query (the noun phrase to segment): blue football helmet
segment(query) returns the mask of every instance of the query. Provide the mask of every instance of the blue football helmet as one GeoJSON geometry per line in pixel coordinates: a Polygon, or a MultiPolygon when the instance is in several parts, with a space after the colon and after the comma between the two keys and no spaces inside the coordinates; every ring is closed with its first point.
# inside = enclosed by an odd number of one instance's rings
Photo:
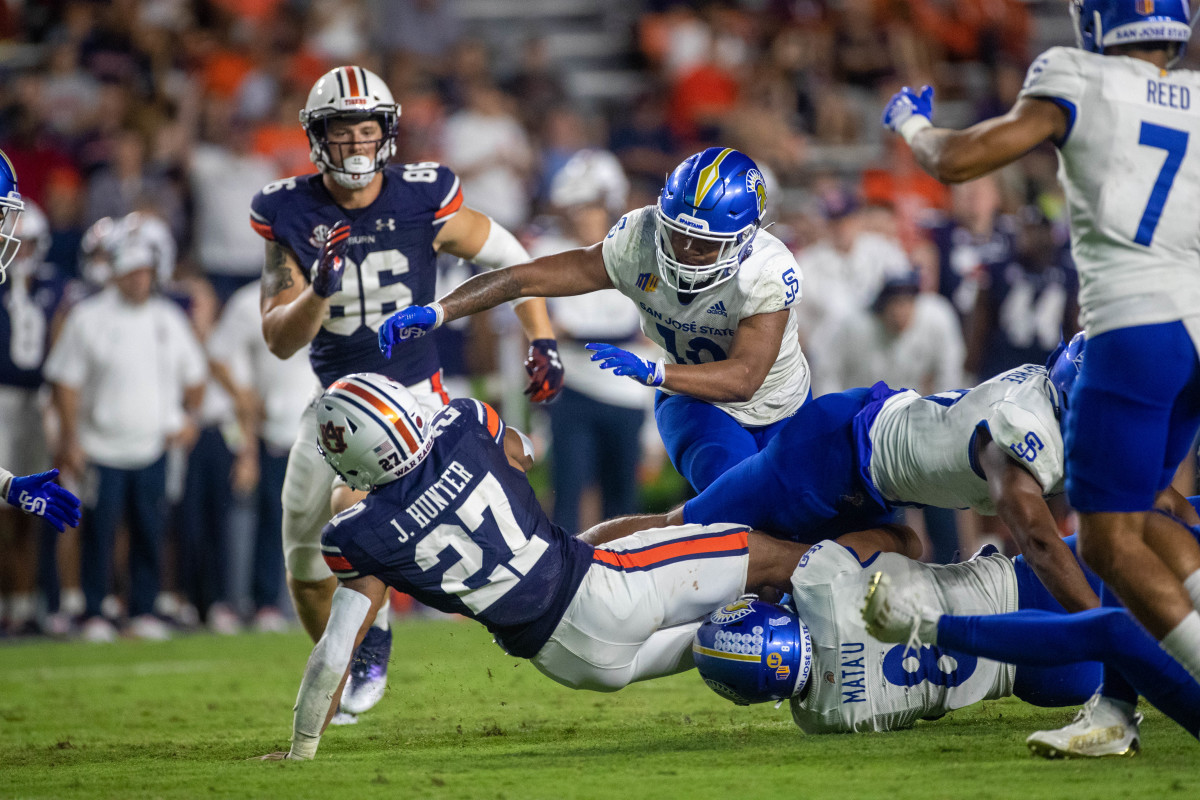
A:
{"type": "Polygon", "coordinates": [[[1071,0],[1070,11],[1075,25],[1077,46],[1092,53],[1103,53],[1105,48],[1117,45],[1156,42],[1178,42],[1179,48],[1173,60],[1182,57],[1191,35],[1192,23],[1188,0],[1071,0]]]}
{"type": "Polygon", "coordinates": [[[20,239],[16,234],[17,223],[24,209],[24,204],[19,193],[15,169],[6,155],[0,151],[0,284],[6,279],[6,270],[15,258],[20,245],[20,239]]]}
{"type": "Polygon", "coordinates": [[[685,159],[669,176],[659,198],[656,213],[657,243],[656,254],[662,280],[678,292],[693,293],[719,285],[733,277],[741,263],[751,253],[751,244],[759,227],[766,206],[766,190],[763,176],[752,159],[734,149],[713,147],[685,159]]]}
{"type": "Polygon", "coordinates": [[[747,595],[711,613],[697,631],[693,643],[693,655],[696,666],[706,684],[717,693],[739,705],[787,699],[802,690],[807,682],[812,664],[812,644],[808,629],[790,608],[758,600],[754,595],[747,595]]]}
{"type": "Polygon", "coordinates": [[[1070,392],[1079,374],[1082,364],[1086,342],[1086,334],[1082,330],[1074,335],[1069,343],[1061,342],[1048,358],[1046,363],[1049,379],[1058,391],[1062,407],[1066,408],[1070,392]]]}

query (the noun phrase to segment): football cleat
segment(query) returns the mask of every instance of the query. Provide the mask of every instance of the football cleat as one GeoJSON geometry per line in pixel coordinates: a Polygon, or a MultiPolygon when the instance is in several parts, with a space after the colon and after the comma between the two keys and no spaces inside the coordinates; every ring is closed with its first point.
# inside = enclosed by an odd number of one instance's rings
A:
{"type": "Polygon", "coordinates": [[[351,666],[349,679],[341,700],[340,711],[355,714],[360,714],[370,709],[382,698],[386,685],[387,666],[390,656],[392,641],[392,630],[385,630],[372,626],[368,631],[357,651],[351,666]]]}
{"type": "Polygon", "coordinates": [[[1029,736],[1026,742],[1032,754],[1048,759],[1067,758],[1091,758],[1136,755],[1140,749],[1139,725],[1144,715],[1122,709],[1117,704],[1097,693],[1078,712],[1074,722],[1060,729],[1037,731],[1029,736]]]}
{"type": "Polygon", "coordinates": [[[879,571],[874,574],[870,580],[862,613],[867,632],[882,642],[906,642],[906,650],[917,649],[923,644],[936,644],[938,614],[918,600],[914,589],[901,585],[896,585],[886,573],[879,571]]]}
{"type": "Polygon", "coordinates": [[[329,724],[332,726],[344,726],[357,724],[358,718],[356,714],[339,710],[331,718],[329,724]]]}

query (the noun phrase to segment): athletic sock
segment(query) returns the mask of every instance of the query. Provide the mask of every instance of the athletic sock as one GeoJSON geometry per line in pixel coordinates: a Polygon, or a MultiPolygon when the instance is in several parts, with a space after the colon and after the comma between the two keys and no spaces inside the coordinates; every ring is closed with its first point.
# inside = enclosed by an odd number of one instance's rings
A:
{"type": "Polygon", "coordinates": [[[1194,608],[1200,611],[1200,570],[1196,570],[1183,581],[1183,586],[1188,593],[1194,608]]]}
{"type": "Polygon", "coordinates": [[[1160,646],[1187,670],[1196,680],[1200,683],[1200,613],[1193,610],[1173,629],[1160,641],[1160,646]]]}

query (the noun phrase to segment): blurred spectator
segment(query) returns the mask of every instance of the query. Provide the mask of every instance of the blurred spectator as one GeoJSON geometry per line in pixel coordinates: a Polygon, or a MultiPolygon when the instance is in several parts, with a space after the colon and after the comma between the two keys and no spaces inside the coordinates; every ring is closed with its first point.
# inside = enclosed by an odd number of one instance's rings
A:
{"type": "Polygon", "coordinates": [[[307,345],[284,361],[270,354],[262,335],[259,306],[260,282],[255,282],[239,289],[228,301],[207,346],[213,375],[234,399],[242,435],[233,472],[235,489],[243,493],[256,487],[257,517],[252,551],[251,594],[254,615],[252,624],[256,630],[272,632],[281,630],[285,625],[278,603],[283,584],[283,559],[281,547],[282,514],[281,495],[288,454],[295,440],[298,423],[317,382],[308,364],[307,345]]]}
{"type": "Polygon", "coordinates": [[[57,460],[62,469],[84,485],[81,573],[86,603],[83,635],[91,641],[111,641],[117,634],[112,622],[101,615],[101,603],[109,589],[116,527],[127,514],[130,532],[130,631],[137,637],[160,639],[169,635],[164,623],[151,613],[160,585],[160,548],[165,525],[165,450],[172,441],[187,437],[188,415],[199,407],[206,373],[203,355],[184,315],[176,306],[154,294],[154,256],[148,248],[135,242],[117,251],[111,286],[73,307],[45,365],[46,378],[53,384],[55,405],[62,426],[57,460]]]}
{"type": "Polygon", "coordinates": [[[938,291],[952,302],[960,317],[964,317],[975,307],[976,295],[984,263],[1002,263],[1012,255],[1013,237],[1011,229],[1007,228],[1001,214],[1003,199],[1000,183],[995,175],[987,175],[973,181],[951,186],[951,213],[928,228],[928,236],[936,248],[939,268],[938,291]]]}
{"type": "MultiPolygon", "coordinates": [[[[201,622],[212,632],[220,634],[237,633],[240,624],[230,605],[229,576],[231,571],[230,514],[233,504],[233,477],[234,457],[229,442],[238,443],[238,431],[233,399],[211,373],[204,390],[202,403],[193,416],[196,427],[195,441],[181,453],[184,461],[182,495],[175,510],[176,528],[178,532],[177,582],[186,599],[195,609],[201,622]]],[[[202,346],[210,340],[217,316],[217,300],[210,286],[200,278],[184,283],[186,308],[193,332],[202,346]]]]}
{"type": "Polygon", "coordinates": [[[816,375],[820,375],[831,328],[844,316],[861,312],[870,307],[888,277],[906,274],[911,268],[908,257],[896,241],[866,228],[862,205],[852,192],[834,181],[817,186],[820,215],[826,223],[823,239],[796,254],[802,277],[803,302],[796,307],[802,336],[816,375]]]}
{"type": "MultiPolygon", "coordinates": [[[[553,521],[567,530],[581,530],[601,520],[636,512],[640,453],[640,432],[654,393],[631,381],[614,381],[590,361],[591,352],[583,349],[587,342],[606,342],[633,350],[646,357],[653,348],[642,346],[638,308],[617,289],[609,289],[577,297],[549,298],[548,305],[558,337],[559,355],[571,380],[550,410],[552,439],[550,458],[554,494],[553,521]],[[592,486],[600,490],[599,513],[585,514],[580,503],[592,486]]],[[[599,243],[626,207],[628,182],[615,155],[603,150],[583,150],[576,153],[558,173],[551,186],[550,199],[561,220],[561,230],[542,237],[531,248],[531,256],[538,257],[599,243]]]]}
{"type": "Polygon", "coordinates": [[[162,218],[171,219],[182,216],[182,198],[174,185],[159,171],[147,163],[145,143],[141,134],[126,128],[117,134],[112,150],[113,157],[110,163],[96,172],[89,180],[84,209],[84,223],[88,225],[103,217],[121,217],[143,206],[152,207],[162,218]]]}
{"type": "MultiPolygon", "coordinates": [[[[43,212],[28,199],[14,234],[23,241],[16,258],[8,269],[8,278],[0,287],[0,420],[0,464],[18,475],[40,472],[51,468],[38,392],[43,382],[42,368],[49,342],[50,321],[63,295],[65,280],[56,267],[43,261],[50,244],[49,224],[43,212]]],[[[0,593],[3,609],[0,613],[0,630],[15,635],[38,632],[36,588],[39,581],[43,584],[50,613],[58,611],[58,584],[54,554],[55,532],[36,518],[23,514],[7,503],[0,506],[0,593]],[[39,548],[39,532],[49,545],[39,548]]]]}
{"type": "Polygon", "coordinates": [[[262,268],[263,258],[262,241],[246,222],[250,200],[263,186],[276,178],[276,167],[271,161],[250,151],[252,140],[246,124],[228,118],[226,107],[215,105],[209,107],[208,130],[211,141],[195,143],[191,154],[189,174],[195,211],[194,246],[196,259],[222,303],[238,288],[256,279],[262,268]]]}
{"type": "Polygon", "coordinates": [[[627,112],[618,116],[610,138],[611,149],[620,159],[623,167],[631,179],[643,179],[655,185],[661,184],[663,178],[678,164],[680,147],[675,136],[667,122],[666,100],[656,92],[646,92],[636,97],[627,112]]]}
{"type": "Polygon", "coordinates": [[[973,312],[970,316],[967,367],[982,381],[1025,363],[1044,363],[1061,339],[1068,341],[1079,330],[1078,279],[1066,242],[1056,239],[1054,225],[1037,207],[1027,205],[1018,213],[1014,251],[1005,258],[985,263],[973,312]]]}
{"type": "Polygon", "coordinates": [[[450,116],[446,124],[445,160],[461,178],[464,195],[471,198],[472,206],[506,228],[516,229],[526,222],[529,214],[529,191],[527,183],[534,163],[530,139],[510,112],[508,98],[492,84],[476,83],[467,88],[467,108],[450,116]]]}
{"type": "Polygon", "coordinates": [[[911,388],[924,395],[945,390],[963,388],[963,366],[965,347],[957,317],[947,301],[936,293],[919,292],[919,274],[913,270],[887,278],[869,308],[849,313],[835,323],[829,341],[832,346],[813,378],[821,394],[870,385],[881,380],[896,388],[911,388]]]}

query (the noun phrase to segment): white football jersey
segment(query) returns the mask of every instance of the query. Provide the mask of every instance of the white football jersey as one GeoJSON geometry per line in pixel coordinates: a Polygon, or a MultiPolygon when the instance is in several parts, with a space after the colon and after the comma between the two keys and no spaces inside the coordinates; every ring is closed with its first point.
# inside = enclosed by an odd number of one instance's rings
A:
{"type": "Polygon", "coordinates": [[[926,565],[896,554],[882,554],[865,569],[850,551],[830,540],[815,545],[801,560],[792,577],[793,597],[799,618],[806,624],[812,637],[813,661],[808,690],[790,701],[794,722],[807,733],[883,731],[909,727],[920,719],[938,717],[951,710],[1011,694],[1016,667],[926,645],[906,653],[906,645],[883,643],[867,634],[860,614],[870,576],[881,569],[901,583],[914,583],[933,608],[947,614],[984,615],[1012,612],[1018,608],[1016,574],[1008,557],[992,555],[953,565],[926,565]]]}
{"type": "Polygon", "coordinates": [[[1196,222],[1196,211],[1200,206],[1200,73],[1188,70],[1166,71],[1132,57],[1093,54],[1074,48],[1054,47],[1043,54],[1030,66],[1021,96],[1050,99],[1067,110],[1071,123],[1066,140],[1059,147],[1059,178],[1069,206],[1073,256],[1079,268],[1082,320],[1089,337],[1117,328],[1178,320],[1200,312],[1200,226],[1196,222]]]}
{"type": "Polygon", "coordinates": [[[870,448],[869,472],[872,483],[884,499],[894,503],[927,505],[942,508],[971,508],[986,516],[996,514],[983,473],[974,456],[977,429],[985,428],[994,442],[1005,450],[1037,479],[1045,496],[1063,492],[1065,452],[1056,408],[1058,395],[1043,366],[1027,364],[996,376],[970,390],[958,390],[922,397],[910,389],[886,399],[866,434],[869,441],[858,446],[870,448]]]}
{"type": "MultiPolygon", "coordinates": [[[[602,252],[606,269],[615,287],[638,305],[643,333],[665,351],[670,363],[695,365],[726,359],[739,323],[745,317],[792,308],[801,298],[800,271],[788,247],[769,233],[760,229],[754,240],[752,253],[743,262],[734,278],[696,294],[691,304],[681,305],[678,293],[661,282],[656,256],[655,206],[649,206],[629,212],[615,225],[603,242],[602,252]]],[[[759,389],[748,402],[715,404],[743,425],[766,425],[792,415],[808,395],[810,384],[809,368],[799,344],[795,315],[791,310],[777,359],[759,389]]]]}

